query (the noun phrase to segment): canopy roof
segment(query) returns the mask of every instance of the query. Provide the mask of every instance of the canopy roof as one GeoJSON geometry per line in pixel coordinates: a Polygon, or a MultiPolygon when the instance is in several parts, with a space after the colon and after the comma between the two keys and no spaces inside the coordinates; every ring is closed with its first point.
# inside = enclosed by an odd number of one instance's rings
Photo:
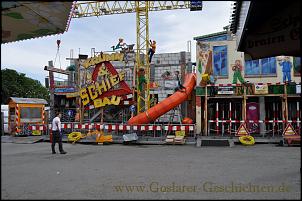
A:
{"type": "Polygon", "coordinates": [[[230,27],[233,34],[236,34],[237,46],[237,50],[245,53],[246,59],[257,59],[282,55],[293,56],[301,56],[300,35],[300,1],[274,1],[273,3],[270,1],[238,1],[234,4],[233,13],[231,16],[231,25],[230,27]]]}
{"type": "Polygon", "coordinates": [[[10,101],[11,100],[16,103],[19,104],[25,103],[28,104],[48,104],[46,100],[45,99],[33,98],[22,98],[14,97],[10,97],[10,101]]]}
{"type": "Polygon", "coordinates": [[[2,25],[2,44],[10,42],[18,41],[63,33],[68,30],[69,24],[75,3],[76,2],[60,2],[24,1],[1,1],[2,25]]]}

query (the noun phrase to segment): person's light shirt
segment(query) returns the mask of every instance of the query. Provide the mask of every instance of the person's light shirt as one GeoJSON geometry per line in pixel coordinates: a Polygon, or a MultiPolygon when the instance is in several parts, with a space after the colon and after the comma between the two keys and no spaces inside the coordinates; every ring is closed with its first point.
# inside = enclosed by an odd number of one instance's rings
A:
{"type": "Polygon", "coordinates": [[[59,117],[55,117],[52,122],[52,130],[55,131],[59,131],[57,130],[61,131],[61,125],[60,118],[59,117]]]}

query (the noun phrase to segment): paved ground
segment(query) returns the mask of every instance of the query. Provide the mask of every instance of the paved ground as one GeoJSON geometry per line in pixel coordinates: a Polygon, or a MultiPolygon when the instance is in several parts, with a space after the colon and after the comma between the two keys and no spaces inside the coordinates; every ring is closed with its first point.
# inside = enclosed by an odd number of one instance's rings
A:
{"type": "Polygon", "coordinates": [[[63,144],[68,155],[51,155],[50,144],[46,142],[30,144],[1,143],[2,148],[1,173],[1,199],[8,199],[301,199],[301,188],[300,164],[301,160],[300,147],[278,147],[273,144],[258,144],[252,147],[246,147],[239,145],[232,147],[196,147],[192,145],[118,145],[103,145],[63,144]]]}

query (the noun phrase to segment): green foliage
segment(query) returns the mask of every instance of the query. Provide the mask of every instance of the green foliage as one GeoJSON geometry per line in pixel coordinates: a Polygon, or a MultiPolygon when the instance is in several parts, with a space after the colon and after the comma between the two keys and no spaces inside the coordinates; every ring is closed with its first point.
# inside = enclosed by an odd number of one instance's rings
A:
{"type": "Polygon", "coordinates": [[[18,73],[17,71],[10,69],[3,69],[1,71],[2,85],[1,104],[8,104],[8,103],[10,97],[31,98],[40,98],[45,99],[48,103],[49,101],[49,93],[48,89],[43,86],[38,80],[34,80],[30,78],[26,77],[24,73],[18,73]]]}

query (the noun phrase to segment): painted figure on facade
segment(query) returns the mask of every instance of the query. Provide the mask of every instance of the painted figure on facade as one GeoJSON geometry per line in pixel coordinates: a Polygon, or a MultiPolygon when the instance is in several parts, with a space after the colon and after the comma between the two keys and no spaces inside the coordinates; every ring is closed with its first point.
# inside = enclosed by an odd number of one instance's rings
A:
{"type": "Polygon", "coordinates": [[[292,64],[290,60],[290,57],[286,56],[284,58],[280,59],[277,58],[278,61],[280,66],[282,67],[283,77],[283,82],[286,83],[286,81],[291,82],[291,72],[292,64]]]}
{"type": "Polygon", "coordinates": [[[234,72],[233,78],[233,82],[231,83],[236,84],[237,84],[237,80],[239,79],[239,80],[242,84],[246,84],[246,82],[243,78],[241,73],[243,68],[240,60],[236,60],[234,65],[232,65],[232,69],[234,72]]]}

